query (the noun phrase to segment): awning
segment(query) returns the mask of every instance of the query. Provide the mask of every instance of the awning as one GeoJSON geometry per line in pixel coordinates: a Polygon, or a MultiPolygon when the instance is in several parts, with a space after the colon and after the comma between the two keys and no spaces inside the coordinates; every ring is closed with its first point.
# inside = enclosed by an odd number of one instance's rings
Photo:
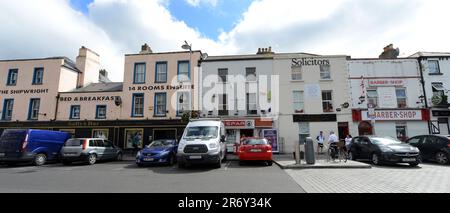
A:
{"type": "Polygon", "coordinates": [[[440,91],[445,91],[445,87],[444,89],[443,84],[439,83],[433,83],[432,86],[435,90],[440,91]]]}

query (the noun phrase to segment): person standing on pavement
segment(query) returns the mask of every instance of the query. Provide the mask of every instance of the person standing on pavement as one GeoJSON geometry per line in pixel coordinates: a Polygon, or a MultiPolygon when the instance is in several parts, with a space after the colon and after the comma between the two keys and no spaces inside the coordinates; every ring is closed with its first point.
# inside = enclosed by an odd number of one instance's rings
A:
{"type": "Polygon", "coordinates": [[[319,135],[316,137],[317,143],[318,141],[317,151],[318,155],[320,153],[323,153],[323,145],[325,144],[323,144],[325,140],[325,138],[323,134],[323,131],[320,131],[319,135]],[[320,152],[319,151],[320,149],[320,152]]]}
{"type": "Polygon", "coordinates": [[[348,154],[350,154],[350,150],[351,146],[352,137],[351,135],[347,135],[345,139],[345,146],[347,150],[346,150],[348,154]]]}

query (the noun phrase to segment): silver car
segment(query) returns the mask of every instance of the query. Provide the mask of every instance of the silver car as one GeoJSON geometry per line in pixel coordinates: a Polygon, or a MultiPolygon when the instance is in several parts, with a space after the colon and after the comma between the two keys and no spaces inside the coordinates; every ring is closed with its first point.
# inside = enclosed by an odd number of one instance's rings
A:
{"type": "Polygon", "coordinates": [[[67,140],[61,150],[61,159],[64,165],[69,165],[73,162],[78,161],[82,161],[87,163],[91,165],[95,164],[97,160],[122,160],[122,151],[119,147],[114,146],[112,142],[99,138],[73,138],[68,140],[67,140]]]}

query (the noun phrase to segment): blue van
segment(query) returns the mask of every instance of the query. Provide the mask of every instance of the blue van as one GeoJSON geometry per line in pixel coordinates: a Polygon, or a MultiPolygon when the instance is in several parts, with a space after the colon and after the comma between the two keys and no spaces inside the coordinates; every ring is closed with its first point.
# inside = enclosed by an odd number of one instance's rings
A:
{"type": "Polygon", "coordinates": [[[7,164],[13,164],[19,162],[31,162],[38,166],[44,165],[49,160],[57,160],[61,149],[67,139],[71,137],[70,133],[45,130],[23,129],[9,129],[4,131],[0,138],[0,162],[4,162],[7,164]]]}

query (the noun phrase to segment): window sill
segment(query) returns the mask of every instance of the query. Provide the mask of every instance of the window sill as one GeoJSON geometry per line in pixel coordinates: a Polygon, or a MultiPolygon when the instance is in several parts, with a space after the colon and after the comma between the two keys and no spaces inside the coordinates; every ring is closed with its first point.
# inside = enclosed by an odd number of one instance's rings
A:
{"type": "Polygon", "coordinates": [[[331,82],[334,80],[332,79],[321,79],[318,81],[323,82],[331,82]]]}
{"type": "Polygon", "coordinates": [[[141,115],[139,116],[135,115],[130,116],[133,118],[143,118],[145,116],[141,115]]]}
{"type": "Polygon", "coordinates": [[[32,85],[43,85],[43,83],[32,83],[32,85]]]}
{"type": "Polygon", "coordinates": [[[168,117],[166,115],[153,115],[153,117],[159,118],[168,117]]]}
{"type": "Polygon", "coordinates": [[[430,76],[441,76],[445,74],[442,73],[429,73],[430,76]]]}
{"type": "Polygon", "coordinates": [[[5,86],[16,86],[18,84],[8,84],[5,86]]]}
{"type": "Polygon", "coordinates": [[[296,83],[303,83],[306,81],[302,80],[291,80],[291,82],[296,83]]]}
{"type": "Polygon", "coordinates": [[[159,82],[153,82],[156,84],[163,84],[167,83],[167,81],[163,82],[163,81],[159,82]]]}
{"type": "Polygon", "coordinates": [[[106,120],[106,117],[102,118],[97,118],[97,117],[94,119],[99,120],[106,120]]]}
{"type": "Polygon", "coordinates": [[[147,84],[144,82],[133,82],[133,84],[142,85],[143,84],[147,84]]]}
{"type": "Polygon", "coordinates": [[[69,120],[80,120],[80,118],[69,118],[69,120]]]}

